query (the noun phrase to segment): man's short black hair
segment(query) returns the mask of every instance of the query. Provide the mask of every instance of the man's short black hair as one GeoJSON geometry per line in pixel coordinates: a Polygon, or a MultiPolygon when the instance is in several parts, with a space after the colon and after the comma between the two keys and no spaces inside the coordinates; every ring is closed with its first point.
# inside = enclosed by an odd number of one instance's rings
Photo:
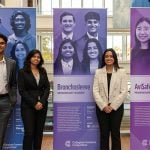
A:
{"type": "Polygon", "coordinates": [[[99,21],[100,21],[100,15],[98,13],[94,12],[89,12],[85,14],[84,18],[87,23],[88,18],[89,19],[95,19],[99,21]]]}
{"type": "Polygon", "coordinates": [[[5,42],[6,44],[8,39],[5,35],[4,35],[0,33],[0,38],[2,38],[5,42]]]}

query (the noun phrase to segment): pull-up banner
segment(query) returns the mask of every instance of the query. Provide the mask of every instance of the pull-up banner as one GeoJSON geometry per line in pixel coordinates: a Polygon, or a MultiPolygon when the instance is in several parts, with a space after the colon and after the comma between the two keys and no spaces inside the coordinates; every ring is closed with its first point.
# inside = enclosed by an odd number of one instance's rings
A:
{"type": "Polygon", "coordinates": [[[96,117],[95,104],[92,93],[93,77],[96,69],[101,66],[101,62],[102,54],[106,48],[107,21],[107,16],[106,9],[54,9],[54,150],[89,150],[94,150],[99,149],[99,145],[100,141],[99,136],[99,129],[96,117]]]}
{"type": "MultiPolygon", "coordinates": [[[[7,48],[6,46],[5,54],[6,56],[11,58],[15,60],[16,61],[16,65],[17,71],[23,67],[24,61],[29,51],[30,51],[36,48],[36,9],[34,8],[0,8],[0,33],[3,34],[8,37],[7,48]]],[[[20,108],[20,96],[18,92],[16,107],[13,110],[12,114],[7,127],[7,132],[5,138],[3,149],[4,150],[10,150],[12,149],[17,150],[21,150],[23,141],[24,129],[22,122],[20,108]]]]}
{"type": "Polygon", "coordinates": [[[131,150],[146,150],[150,149],[150,133],[149,135],[150,127],[150,66],[149,68],[150,60],[150,15],[149,17],[150,12],[150,8],[131,8],[131,48],[132,46],[131,55],[131,150]]]}

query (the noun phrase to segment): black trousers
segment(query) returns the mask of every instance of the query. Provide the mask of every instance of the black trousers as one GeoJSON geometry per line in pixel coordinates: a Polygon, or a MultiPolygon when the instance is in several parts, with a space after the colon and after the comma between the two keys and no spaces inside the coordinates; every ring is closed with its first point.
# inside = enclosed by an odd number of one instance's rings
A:
{"type": "Polygon", "coordinates": [[[29,107],[27,108],[21,107],[21,114],[24,126],[24,133],[23,146],[23,150],[41,150],[42,139],[43,135],[43,131],[46,117],[47,111],[47,106],[45,107],[41,110],[38,111],[34,109],[29,107]]]}
{"type": "Polygon", "coordinates": [[[123,103],[117,110],[118,111],[113,111],[110,113],[109,114],[104,112],[105,111],[101,111],[98,107],[97,105],[96,108],[96,113],[98,120],[98,121],[100,128],[100,150],[108,150],[110,149],[109,144],[109,138],[111,133],[111,141],[112,145],[111,146],[111,150],[121,150],[121,145],[120,132],[120,128],[123,115],[124,109],[123,103]]]}
{"type": "Polygon", "coordinates": [[[11,110],[12,110],[9,99],[9,96],[5,96],[7,97],[0,98],[0,150],[2,150],[3,145],[4,141],[5,134],[7,127],[8,121],[11,114],[11,110]]]}

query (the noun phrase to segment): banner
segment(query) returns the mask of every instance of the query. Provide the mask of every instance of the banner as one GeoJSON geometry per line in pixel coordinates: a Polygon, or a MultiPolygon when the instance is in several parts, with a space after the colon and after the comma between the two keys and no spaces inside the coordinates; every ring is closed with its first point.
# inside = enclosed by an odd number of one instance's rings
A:
{"type": "MultiPolygon", "coordinates": [[[[23,65],[23,64],[28,52],[35,48],[36,48],[36,9],[34,8],[0,8],[0,33],[1,33],[8,37],[7,47],[5,51],[5,55],[15,60],[16,60],[16,65],[17,71],[24,66],[23,65]]],[[[18,92],[17,103],[13,111],[10,119],[8,124],[7,131],[5,138],[3,149],[10,149],[20,150],[22,149],[22,145],[24,132],[20,111],[20,96],[18,92]]]]}
{"type": "Polygon", "coordinates": [[[149,18],[150,9],[148,8],[131,8],[131,49],[132,47],[131,54],[131,131],[131,150],[146,150],[150,149],[150,135],[148,131],[150,130],[150,78],[150,69],[148,63],[149,65],[150,59],[150,37],[149,39],[150,33],[150,16],[149,18]]]}
{"type": "Polygon", "coordinates": [[[93,77],[96,69],[101,66],[101,62],[102,54],[106,48],[107,26],[107,14],[106,9],[54,9],[54,150],[81,150],[94,150],[99,149],[99,142],[100,144],[99,133],[100,133],[99,128],[97,121],[95,109],[95,103],[93,97],[92,91],[93,81],[93,77]]]}

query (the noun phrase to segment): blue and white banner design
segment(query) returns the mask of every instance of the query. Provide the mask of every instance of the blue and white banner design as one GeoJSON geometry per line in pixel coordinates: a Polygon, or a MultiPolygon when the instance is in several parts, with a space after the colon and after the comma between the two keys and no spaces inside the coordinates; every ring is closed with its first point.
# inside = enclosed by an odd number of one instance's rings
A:
{"type": "MultiPolygon", "coordinates": [[[[22,69],[24,61],[29,51],[36,48],[36,9],[34,8],[0,8],[0,32],[6,36],[8,37],[8,41],[6,51],[5,49],[5,54],[6,56],[16,60],[16,64],[17,72],[21,67],[22,69]],[[26,31],[25,32],[24,36],[18,36],[22,34],[22,31],[26,31]]],[[[4,150],[12,150],[10,149],[21,150],[22,148],[22,144],[23,140],[24,130],[21,117],[20,108],[20,97],[18,93],[17,102],[17,103],[13,111],[10,119],[8,124],[7,131],[4,143],[4,150]]]]}

